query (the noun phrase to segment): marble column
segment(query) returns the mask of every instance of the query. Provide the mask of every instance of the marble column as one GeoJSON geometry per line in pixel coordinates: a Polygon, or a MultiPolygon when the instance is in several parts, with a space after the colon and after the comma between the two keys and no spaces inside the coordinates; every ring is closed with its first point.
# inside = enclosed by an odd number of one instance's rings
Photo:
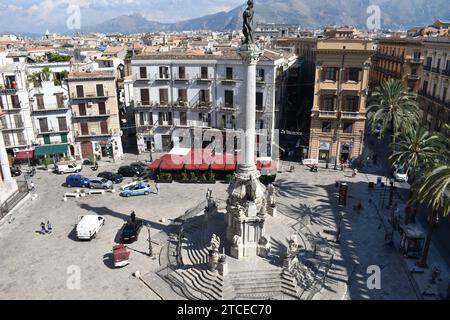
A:
{"type": "Polygon", "coordinates": [[[240,109],[245,112],[245,117],[244,128],[245,140],[241,155],[241,162],[238,166],[234,181],[230,185],[228,189],[227,212],[227,240],[231,243],[230,252],[233,257],[237,259],[251,258],[259,255],[261,244],[265,242],[265,221],[267,212],[266,199],[266,188],[259,180],[260,174],[256,167],[255,156],[256,134],[255,135],[256,119],[256,65],[263,52],[255,45],[249,45],[245,44],[237,51],[243,60],[244,70],[245,95],[240,109]]]}

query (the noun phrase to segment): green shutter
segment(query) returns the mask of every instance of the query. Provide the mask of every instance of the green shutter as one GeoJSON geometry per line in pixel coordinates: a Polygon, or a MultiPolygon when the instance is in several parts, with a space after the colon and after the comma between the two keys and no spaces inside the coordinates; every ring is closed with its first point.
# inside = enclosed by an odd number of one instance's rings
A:
{"type": "Polygon", "coordinates": [[[47,145],[51,144],[50,139],[50,135],[45,135],[43,136],[44,142],[44,144],[47,145]]]}
{"type": "Polygon", "coordinates": [[[67,143],[68,141],[67,134],[61,134],[61,143],[67,143]]]}

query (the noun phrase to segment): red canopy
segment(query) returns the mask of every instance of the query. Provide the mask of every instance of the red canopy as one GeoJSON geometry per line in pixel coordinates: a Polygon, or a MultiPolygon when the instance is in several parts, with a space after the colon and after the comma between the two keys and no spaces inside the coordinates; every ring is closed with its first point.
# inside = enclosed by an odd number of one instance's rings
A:
{"type": "Polygon", "coordinates": [[[163,160],[162,161],[159,168],[164,171],[179,171],[183,169],[184,165],[184,163],[178,160],[176,164],[173,160],[175,156],[170,155],[166,155],[161,158],[163,160]]]}
{"type": "Polygon", "coordinates": [[[235,171],[237,166],[238,158],[237,160],[237,155],[227,154],[225,154],[224,157],[225,168],[223,169],[226,171],[235,171]]]}
{"type": "Polygon", "coordinates": [[[21,151],[17,151],[15,154],[15,159],[18,160],[24,160],[33,159],[34,154],[34,150],[23,150],[21,151]]]}
{"type": "Polygon", "coordinates": [[[148,167],[150,170],[157,170],[159,167],[162,161],[161,157],[160,159],[158,159],[151,163],[148,167]]]}

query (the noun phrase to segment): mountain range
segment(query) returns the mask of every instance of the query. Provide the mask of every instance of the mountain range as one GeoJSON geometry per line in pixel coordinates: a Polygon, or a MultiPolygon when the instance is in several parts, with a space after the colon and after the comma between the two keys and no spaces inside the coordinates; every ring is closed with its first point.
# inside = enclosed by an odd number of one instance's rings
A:
{"type": "MultiPolygon", "coordinates": [[[[256,0],[255,5],[255,22],[299,24],[304,28],[315,28],[330,25],[352,25],[365,30],[367,21],[371,13],[366,13],[369,5],[378,5],[381,13],[381,29],[406,29],[411,27],[431,24],[437,19],[449,20],[450,16],[450,7],[447,0],[305,0],[256,0]]],[[[240,30],[242,22],[242,13],[245,9],[246,3],[227,12],[222,12],[197,18],[174,23],[165,23],[148,20],[139,14],[125,15],[83,28],[80,32],[107,32],[136,33],[167,31],[208,30],[219,31],[240,30]]]]}

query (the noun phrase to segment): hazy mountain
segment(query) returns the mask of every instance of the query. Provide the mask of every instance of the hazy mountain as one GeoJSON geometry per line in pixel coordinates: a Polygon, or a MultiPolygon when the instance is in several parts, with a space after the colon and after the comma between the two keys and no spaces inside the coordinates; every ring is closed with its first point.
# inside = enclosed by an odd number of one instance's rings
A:
{"type": "MultiPolygon", "coordinates": [[[[439,18],[450,19],[450,7],[447,0],[319,0],[255,0],[255,21],[260,22],[288,23],[299,24],[306,28],[314,28],[329,25],[352,25],[365,29],[368,17],[367,8],[373,4],[378,5],[381,10],[382,29],[404,29],[416,26],[430,24],[439,18]]],[[[87,27],[81,31],[136,33],[141,32],[170,31],[179,31],[205,29],[217,31],[236,30],[241,28],[242,13],[246,5],[244,4],[228,12],[223,12],[176,23],[161,23],[147,20],[139,14],[121,16],[97,25],[87,27]]]]}

